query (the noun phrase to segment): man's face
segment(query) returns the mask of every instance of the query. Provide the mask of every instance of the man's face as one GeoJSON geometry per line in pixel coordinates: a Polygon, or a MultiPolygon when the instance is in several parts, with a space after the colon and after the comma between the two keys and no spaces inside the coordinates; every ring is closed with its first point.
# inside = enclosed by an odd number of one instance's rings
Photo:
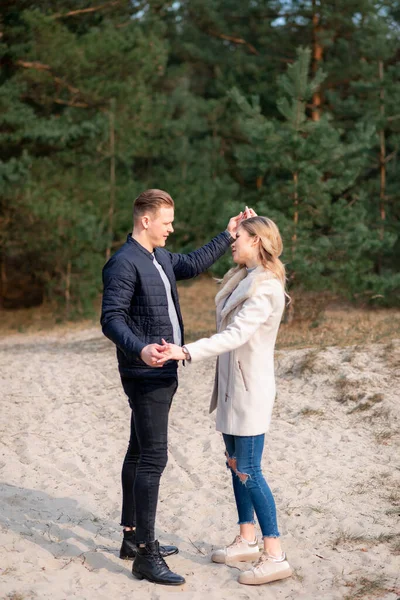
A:
{"type": "Polygon", "coordinates": [[[155,247],[164,247],[168,237],[174,230],[172,225],[174,218],[174,209],[171,207],[162,207],[155,213],[144,217],[147,228],[147,235],[150,243],[155,247]]]}

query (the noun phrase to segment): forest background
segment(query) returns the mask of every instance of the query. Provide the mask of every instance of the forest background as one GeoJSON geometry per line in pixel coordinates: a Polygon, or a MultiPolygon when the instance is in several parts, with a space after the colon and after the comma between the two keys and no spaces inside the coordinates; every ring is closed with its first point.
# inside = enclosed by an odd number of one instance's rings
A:
{"type": "MultiPolygon", "coordinates": [[[[0,45],[1,55],[0,106],[0,309],[7,310],[53,302],[67,318],[93,314],[101,289],[101,269],[106,259],[124,242],[131,227],[132,200],[143,190],[152,186],[168,190],[176,201],[175,233],[169,243],[170,250],[186,252],[201,245],[226,227],[228,218],[247,205],[275,220],[283,233],[290,291],[294,298],[303,290],[330,293],[375,306],[400,305],[400,160],[400,5],[398,1],[344,0],[223,0],[139,1],[116,0],[108,2],[3,0],[0,7],[0,45]]],[[[214,274],[224,273],[232,259],[227,255],[214,266],[214,274]]]]}

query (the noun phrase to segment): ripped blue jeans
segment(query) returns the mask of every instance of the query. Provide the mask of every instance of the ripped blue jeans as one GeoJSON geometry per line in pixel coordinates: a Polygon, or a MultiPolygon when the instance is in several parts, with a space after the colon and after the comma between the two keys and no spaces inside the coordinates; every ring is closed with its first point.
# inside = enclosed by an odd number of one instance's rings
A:
{"type": "Polygon", "coordinates": [[[239,519],[238,524],[255,523],[254,516],[255,511],[262,533],[263,537],[279,537],[275,501],[272,493],[263,475],[261,468],[261,461],[264,445],[265,434],[254,436],[238,436],[223,434],[226,449],[227,461],[227,466],[231,469],[233,486],[239,519]]]}

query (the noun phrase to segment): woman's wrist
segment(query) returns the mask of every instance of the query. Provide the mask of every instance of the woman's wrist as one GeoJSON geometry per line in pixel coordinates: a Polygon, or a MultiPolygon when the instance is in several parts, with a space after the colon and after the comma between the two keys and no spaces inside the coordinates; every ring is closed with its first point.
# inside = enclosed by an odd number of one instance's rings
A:
{"type": "Polygon", "coordinates": [[[189,352],[186,346],[182,346],[182,351],[184,355],[184,360],[191,360],[191,357],[189,352]]]}

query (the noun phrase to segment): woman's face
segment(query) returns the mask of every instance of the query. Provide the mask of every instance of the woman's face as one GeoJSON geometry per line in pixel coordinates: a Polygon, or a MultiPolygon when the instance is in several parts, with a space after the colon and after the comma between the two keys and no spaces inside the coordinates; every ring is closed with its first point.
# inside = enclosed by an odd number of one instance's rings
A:
{"type": "Polygon", "coordinates": [[[235,241],[232,245],[232,255],[233,259],[236,264],[246,264],[247,266],[257,261],[258,252],[257,241],[255,237],[248,234],[248,233],[243,227],[239,227],[237,233],[235,241]]]}

